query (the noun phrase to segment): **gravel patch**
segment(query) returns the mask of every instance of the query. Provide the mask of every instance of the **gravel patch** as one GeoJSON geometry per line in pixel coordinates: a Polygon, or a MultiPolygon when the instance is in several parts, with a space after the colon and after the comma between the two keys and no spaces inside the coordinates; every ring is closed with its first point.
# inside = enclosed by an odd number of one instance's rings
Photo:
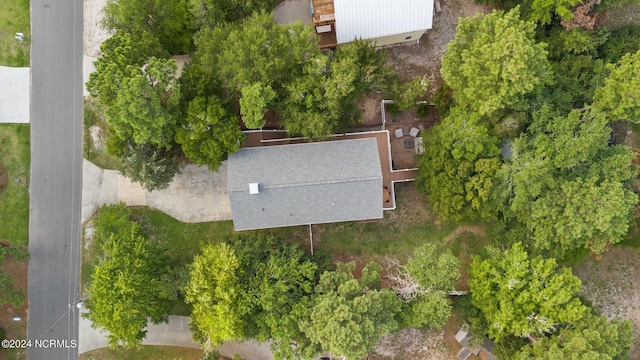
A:
{"type": "Polygon", "coordinates": [[[573,273],[582,280],[583,287],[582,295],[593,304],[594,309],[600,314],[612,318],[619,318],[631,320],[633,324],[636,335],[630,359],[640,359],[640,339],[638,335],[640,331],[640,285],[640,251],[626,247],[617,246],[603,255],[601,260],[590,259],[582,265],[573,268],[573,273]]]}
{"type": "Polygon", "coordinates": [[[111,32],[108,31],[101,27],[101,22],[104,15],[102,11],[108,0],[84,0],[84,55],[85,55],[97,58],[100,54],[100,47],[102,43],[111,36],[111,32]]]}

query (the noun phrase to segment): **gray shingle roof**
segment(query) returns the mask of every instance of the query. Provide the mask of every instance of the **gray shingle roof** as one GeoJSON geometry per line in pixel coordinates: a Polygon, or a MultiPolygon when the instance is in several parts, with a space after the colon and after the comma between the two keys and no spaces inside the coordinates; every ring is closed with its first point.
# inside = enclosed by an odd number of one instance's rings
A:
{"type": "Polygon", "coordinates": [[[363,139],[332,141],[313,143],[245,148],[229,156],[228,174],[229,194],[235,230],[242,230],[382,218],[382,174],[376,138],[363,139]],[[249,194],[249,183],[259,183],[259,194],[249,194]]]}

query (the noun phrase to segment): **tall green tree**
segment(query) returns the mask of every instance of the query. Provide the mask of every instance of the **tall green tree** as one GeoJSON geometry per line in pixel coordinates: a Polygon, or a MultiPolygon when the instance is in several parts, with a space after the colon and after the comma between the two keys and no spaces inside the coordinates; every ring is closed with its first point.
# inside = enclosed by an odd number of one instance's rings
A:
{"type": "Polygon", "coordinates": [[[552,21],[552,17],[556,14],[563,20],[568,20],[573,18],[573,14],[572,7],[581,2],[581,0],[531,0],[529,4],[530,7],[528,13],[528,20],[538,23],[542,25],[548,24],[552,21]]]}
{"type": "MultiPolygon", "coordinates": [[[[117,204],[104,205],[99,208],[96,216],[93,220],[93,224],[95,229],[93,238],[98,251],[101,251],[109,240],[110,236],[115,233],[123,233],[130,230],[130,211],[124,202],[121,202],[117,204]]],[[[102,256],[104,255],[98,252],[98,256],[102,256]]]]}
{"type": "Polygon", "coordinates": [[[143,31],[132,34],[121,30],[116,32],[101,45],[101,55],[94,63],[96,70],[90,74],[89,80],[86,85],[91,96],[97,97],[100,104],[106,106],[111,106],[115,103],[117,96],[123,85],[123,80],[133,76],[153,57],[160,59],[167,59],[169,55],[156,38],[147,31],[143,31]]]}
{"type": "Polygon", "coordinates": [[[556,108],[564,114],[575,108],[583,108],[585,104],[592,103],[595,89],[600,86],[608,74],[605,61],[600,59],[599,50],[609,39],[609,31],[603,28],[593,31],[588,31],[581,28],[565,30],[560,24],[552,25],[546,32],[539,31],[539,40],[548,44],[548,57],[553,73],[553,84],[548,86],[546,95],[556,108]]]}
{"type": "Polygon", "coordinates": [[[355,41],[340,48],[330,56],[320,56],[304,63],[302,75],[290,82],[286,87],[287,93],[285,101],[281,102],[278,109],[283,115],[283,123],[286,129],[295,134],[299,134],[314,139],[323,138],[339,130],[345,129],[361,119],[357,103],[366,94],[378,89],[389,87],[388,83],[395,83],[397,80],[388,67],[384,65],[385,53],[377,53],[372,43],[364,41],[355,41]]]}
{"type": "Polygon", "coordinates": [[[111,347],[123,346],[127,348],[138,348],[146,334],[145,328],[149,318],[155,324],[164,321],[169,310],[170,300],[166,295],[165,286],[161,281],[164,261],[162,253],[158,247],[139,234],[139,225],[130,221],[126,227],[119,227],[116,232],[110,234],[107,241],[103,245],[101,251],[104,257],[96,267],[92,276],[92,281],[87,293],[86,303],[88,310],[83,316],[91,320],[94,327],[109,331],[108,342],[111,347]]]}
{"type": "Polygon", "coordinates": [[[567,268],[558,268],[555,259],[545,259],[541,257],[530,258],[521,243],[516,243],[511,248],[504,251],[494,248],[487,249],[490,255],[486,260],[475,255],[469,271],[469,285],[473,305],[482,311],[489,325],[489,334],[493,339],[500,340],[510,335],[533,339],[553,333],[562,325],[575,323],[585,315],[587,309],[576,296],[581,287],[581,281],[567,268]]]}
{"type": "Polygon", "coordinates": [[[272,11],[278,3],[276,0],[260,1],[252,0],[248,1],[234,0],[223,1],[207,0],[188,0],[189,8],[195,20],[197,27],[201,28],[206,27],[214,27],[221,24],[238,21],[250,16],[253,12],[272,11]]]}
{"type": "Polygon", "coordinates": [[[500,166],[498,142],[496,138],[490,134],[479,115],[457,107],[452,109],[448,117],[429,131],[425,139],[425,151],[419,158],[419,170],[417,180],[418,190],[426,195],[432,204],[433,208],[440,218],[450,220],[470,220],[482,218],[491,218],[493,214],[489,204],[489,198],[495,175],[500,166]]]}
{"type": "Polygon", "coordinates": [[[621,146],[607,146],[611,130],[603,116],[589,112],[573,111],[566,116],[558,116],[546,106],[537,113],[534,123],[529,127],[530,134],[515,140],[513,146],[514,152],[510,161],[506,162],[498,173],[494,190],[496,194],[493,204],[508,218],[516,217],[532,234],[532,244],[537,251],[547,251],[559,257],[574,249],[585,248],[600,254],[608,245],[621,241],[626,233],[638,197],[630,188],[637,171],[632,164],[634,155],[628,148],[621,146]]]}
{"type": "Polygon", "coordinates": [[[336,271],[326,271],[320,277],[320,281],[316,288],[316,295],[309,319],[303,319],[300,323],[301,328],[313,342],[335,355],[343,356],[350,359],[360,359],[366,357],[369,351],[376,346],[382,336],[396,329],[398,325],[394,317],[400,309],[400,304],[396,296],[392,291],[379,289],[379,281],[378,276],[382,266],[375,263],[369,263],[363,270],[363,274],[360,280],[356,280],[353,275],[354,263],[343,264],[339,263],[336,271]]]}
{"type": "Polygon", "coordinates": [[[229,154],[238,151],[244,138],[239,126],[237,117],[232,114],[217,97],[212,96],[207,98],[203,97],[197,97],[188,104],[186,115],[176,130],[175,141],[180,144],[185,155],[194,163],[208,166],[210,170],[216,171],[229,154]]]}
{"type": "Polygon", "coordinates": [[[600,182],[593,178],[584,180],[580,178],[575,180],[563,182],[558,188],[550,191],[535,201],[532,207],[531,218],[527,225],[532,230],[534,246],[540,249],[550,250],[552,246],[566,251],[578,248],[586,248],[597,254],[602,253],[608,245],[620,242],[627,233],[638,199],[636,194],[619,182],[606,180],[600,182]]]}
{"type": "Polygon", "coordinates": [[[316,344],[312,342],[300,328],[298,324],[299,319],[308,318],[311,306],[311,299],[314,289],[317,266],[314,262],[310,261],[301,249],[296,246],[279,244],[275,246],[265,261],[255,258],[250,262],[252,270],[247,293],[251,298],[255,310],[252,316],[258,330],[256,338],[262,341],[271,341],[271,348],[276,359],[314,358],[322,349],[316,344]]]}
{"type": "Polygon", "coordinates": [[[552,336],[543,338],[521,349],[516,358],[518,360],[553,360],[576,359],[603,360],[612,360],[625,358],[633,341],[634,332],[630,321],[617,319],[610,321],[607,317],[589,314],[572,326],[564,328],[552,336]]]}
{"type": "Polygon", "coordinates": [[[242,289],[238,278],[239,260],[234,251],[228,244],[223,243],[218,245],[207,245],[202,249],[200,254],[196,256],[190,267],[190,279],[185,291],[185,301],[193,305],[191,317],[192,329],[195,339],[199,340],[205,351],[210,351],[228,340],[244,339],[244,321],[243,317],[249,310],[247,305],[242,299],[242,289]]]}
{"type": "Polygon", "coordinates": [[[272,236],[256,232],[246,232],[235,236],[226,244],[205,247],[191,266],[191,279],[187,287],[187,302],[194,304],[192,319],[194,334],[206,349],[211,349],[224,341],[234,339],[256,339],[270,342],[275,359],[314,358],[321,350],[298,326],[299,319],[308,318],[315,281],[317,266],[296,246],[286,244],[272,236]]]}
{"type": "Polygon", "coordinates": [[[242,118],[247,128],[254,129],[261,129],[266,123],[264,116],[266,112],[272,105],[276,95],[270,85],[264,86],[260,83],[255,83],[255,84],[244,86],[241,90],[242,95],[239,101],[242,118]]]}
{"type": "Polygon", "coordinates": [[[389,67],[384,64],[385,53],[377,51],[371,42],[358,41],[348,44],[328,55],[321,52],[317,46],[313,29],[300,23],[288,25],[277,24],[270,13],[253,14],[242,22],[209,28],[203,28],[196,37],[198,67],[205,69],[214,69],[215,74],[210,77],[217,79],[224,90],[223,98],[238,102],[245,125],[249,128],[261,128],[265,123],[263,116],[267,109],[273,110],[281,116],[283,126],[293,135],[300,135],[314,139],[320,139],[352,125],[361,119],[356,102],[371,91],[390,88],[391,80],[395,81],[395,76],[389,67]]]}
{"type": "Polygon", "coordinates": [[[387,276],[391,283],[390,287],[394,290],[403,302],[403,311],[399,314],[403,324],[409,326],[435,328],[442,327],[450,316],[452,308],[451,302],[448,298],[449,292],[453,290],[460,276],[459,268],[460,264],[457,258],[448,251],[437,254],[435,245],[428,243],[415,250],[413,256],[408,259],[406,265],[402,265],[397,261],[391,259],[391,265],[387,272],[387,276]]]}
{"type": "Polygon", "coordinates": [[[487,15],[479,15],[469,18],[461,18],[453,41],[448,44],[446,53],[443,55],[441,73],[446,83],[455,90],[454,96],[459,106],[464,106],[482,115],[490,114],[503,108],[522,109],[526,107],[525,95],[537,91],[548,81],[550,73],[544,44],[536,43],[533,37],[535,24],[520,20],[519,7],[507,12],[495,11],[487,15]]]}
{"type": "Polygon", "coordinates": [[[238,24],[230,24],[213,28],[206,28],[200,31],[196,37],[197,53],[202,60],[204,66],[209,66],[215,70],[225,87],[238,96],[243,87],[252,85],[259,81],[265,87],[269,86],[279,94],[283,86],[300,75],[304,64],[322,54],[315,42],[309,39],[315,39],[312,28],[301,23],[282,25],[275,22],[271,13],[263,12],[255,14],[238,24]]]}
{"type": "Polygon", "coordinates": [[[594,97],[593,108],[594,110],[603,114],[612,120],[625,120],[636,123],[640,121],[640,51],[633,54],[628,54],[622,57],[617,66],[611,66],[611,74],[605,81],[604,85],[596,90],[594,97]]]}
{"type": "Polygon", "coordinates": [[[175,175],[180,173],[182,165],[178,163],[178,158],[181,154],[180,149],[174,146],[170,148],[156,146],[148,143],[142,144],[137,144],[131,140],[121,140],[117,139],[117,135],[112,135],[112,141],[118,142],[116,155],[120,157],[122,163],[118,170],[125,176],[133,181],[138,183],[144,188],[149,191],[160,190],[165,189],[169,186],[175,175]]]}
{"type": "Polygon", "coordinates": [[[164,48],[172,54],[178,54],[187,53],[192,47],[192,39],[195,26],[194,21],[188,7],[188,0],[169,0],[165,1],[151,0],[109,0],[104,7],[104,15],[103,26],[110,30],[121,30],[128,33],[134,34],[147,31],[157,37],[164,48]]]}
{"type": "Polygon", "coordinates": [[[158,59],[151,57],[143,69],[122,80],[122,85],[117,94],[114,104],[105,110],[107,121],[113,131],[122,139],[131,139],[137,144],[150,144],[159,147],[170,147],[173,143],[173,138],[177,122],[180,115],[179,103],[180,99],[180,93],[179,84],[175,77],[177,66],[175,60],[158,59]]]}

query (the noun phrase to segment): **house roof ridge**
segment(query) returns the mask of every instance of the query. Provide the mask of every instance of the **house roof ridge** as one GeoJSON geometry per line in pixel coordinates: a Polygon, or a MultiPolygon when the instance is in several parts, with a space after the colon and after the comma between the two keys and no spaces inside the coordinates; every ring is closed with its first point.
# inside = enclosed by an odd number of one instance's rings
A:
{"type": "MultiPolygon", "coordinates": [[[[369,176],[365,177],[355,177],[339,179],[335,179],[314,181],[309,181],[292,183],[272,184],[266,184],[258,182],[262,189],[279,189],[299,187],[312,186],[333,184],[346,183],[352,183],[366,181],[371,181],[378,180],[382,179],[382,176],[369,176]]],[[[231,192],[246,192],[247,188],[243,186],[231,189],[228,190],[231,192]]]]}

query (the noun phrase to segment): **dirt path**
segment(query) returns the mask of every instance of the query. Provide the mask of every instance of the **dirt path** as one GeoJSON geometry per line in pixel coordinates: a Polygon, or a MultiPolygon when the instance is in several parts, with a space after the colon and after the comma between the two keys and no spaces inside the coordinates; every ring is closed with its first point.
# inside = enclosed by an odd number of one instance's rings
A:
{"type": "Polygon", "coordinates": [[[443,239],[443,241],[445,244],[453,240],[458,237],[464,233],[470,233],[479,237],[484,237],[485,233],[484,229],[482,227],[476,226],[465,225],[461,225],[456,228],[452,233],[443,239]]]}

